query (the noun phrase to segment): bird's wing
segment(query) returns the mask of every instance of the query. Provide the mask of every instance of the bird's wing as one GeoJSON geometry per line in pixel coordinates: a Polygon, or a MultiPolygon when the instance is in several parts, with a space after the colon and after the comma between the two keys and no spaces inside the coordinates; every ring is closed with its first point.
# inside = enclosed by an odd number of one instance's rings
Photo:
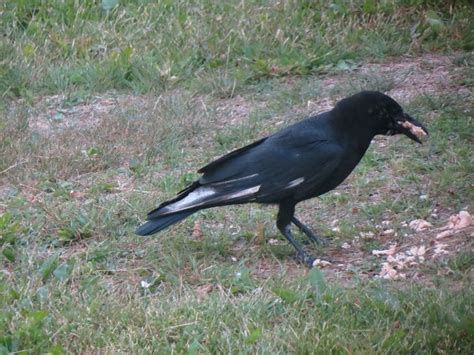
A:
{"type": "Polygon", "coordinates": [[[226,180],[246,177],[258,173],[260,168],[265,167],[267,161],[286,160],[291,157],[286,156],[288,152],[299,149],[298,148],[324,141],[326,139],[321,137],[321,132],[309,126],[307,121],[302,121],[270,136],[259,140],[239,149],[233,151],[212,162],[199,170],[204,175],[198,181],[204,185],[214,183],[222,182],[226,180]]]}
{"type": "Polygon", "coordinates": [[[310,191],[317,190],[331,180],[334,172],[341,162],[343,150],[339,145],[329,140],[318,140],[311,142],[304,143],[300,141],[296,145],[289,148],[281,149],[277,152],[274,151],[261,165],[259,169],[259,175],[261,175],[261,183],[256,198],[258,201],[267,202],[278,201],[285,198],[293,197],[297,195],[310,197],[310,191]]]}
{"type": "Polygon", "coordinates": [[[198,170],[198,173],[207,173],[213,171],[225,162],[231,159],[243,154],[244,152],[248,151],[264,142],[268,137],[265,137],[250,144],[241,148],[235,150],[215,160],[207,165],[203,167],[198,170]]]}
{"type": "Polygon", "coordinates": [[[199,179],[199,183],[206,187],[218,190],[224,201],[226,195],[231,196],[233,200],[250,198],[259,200],[278,199],[291,194],[298,186],[299,191],[304,187],[318,186],[324,180],[329,178],[341,161],[342,147],[333,141],[329,132],[322,126],[315,127],[314,122],[308,121],[303,121],[275,134],[241,149],[237,150],[207,166],[203,176],[199,179]]]}
{"type": "Polygon", "coordinates": [[[304,194],[331,178],[332,173],[341,161],[342,148],[327,137],[322,139],[323,134],[328,135],[326,131],[300,125],[290,127],[274,135],[232,152],[201,169],[204,173],[201,178],[174,199],[163,204],[153,215],[163,215],[191,209],[200,209],[223,205],[255,201],[264,202],[276,202],[292,196],[304,194]]]}

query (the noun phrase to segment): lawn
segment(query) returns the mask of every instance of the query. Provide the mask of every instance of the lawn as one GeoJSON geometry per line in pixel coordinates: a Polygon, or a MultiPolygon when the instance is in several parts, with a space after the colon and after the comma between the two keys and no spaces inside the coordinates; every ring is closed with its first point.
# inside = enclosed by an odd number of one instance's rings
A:
{"type": "Polygon", "coordinates": [[[0,4],[0,286],[0,354],[15,353],[421,353],[468,354],[474,344],[473,249],[474,227],[468,226],[439,237],[462,210],[473,214],[474,186],[473,142],[474,9],[469,1],[380,0],[298,1],[68,1],[6,0],[0,4]],[[383,91],[397,100],[408,113],[425,124],[431,135],[422,146],[402,137],[377,137],[353,174],[333,192],[297,205],[297,215],[331,241],[326,247],[305,244],[306,249],[321,259],[320,266],[310,270],[294,261],[294,251],[275,228],[276,207],[250,204],[203,211],[153,237],[137,237],[133,232],[150,210],[200,176],[195,171],[216,157],[273,132],[307,116],[330,109],[340,99],[363,89],[383,91]],[[423,228],[415,228],[416,218],[430,223],[423,228]]]}

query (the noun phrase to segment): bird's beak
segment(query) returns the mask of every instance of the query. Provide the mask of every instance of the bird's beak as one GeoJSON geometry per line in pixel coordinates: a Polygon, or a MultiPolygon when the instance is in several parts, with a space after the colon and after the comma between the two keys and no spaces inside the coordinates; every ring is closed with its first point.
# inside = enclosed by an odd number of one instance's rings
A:
{"type": "Polygon", "coordinates": [[[423,142],[420,140],[424,138],[429,135],[427,129],[419,122],[407,114],[404,113],[400,120],[397,120],[396,125],[396,130],[400,133],[405,135],[411,139],[421,144],[423,142]]]}

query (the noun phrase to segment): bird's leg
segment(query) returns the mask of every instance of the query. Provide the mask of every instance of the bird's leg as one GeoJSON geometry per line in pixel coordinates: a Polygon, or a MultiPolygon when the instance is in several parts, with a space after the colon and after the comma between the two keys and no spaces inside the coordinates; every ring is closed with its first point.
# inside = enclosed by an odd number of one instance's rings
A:
{"type": "Polygon", "coordinates": [[[280,231],[285,237],[288,241],[296,250],[298,259],[303,262],[306,266],[312,267],[315,258],[305,252],[301,244],[294,240],[291,231],[291,222],[293,217],[294,209],[294,204],[290,203],[281,203],[280,206],[277,218],[277,226],[280,231]]]}
{"type": "Polygon", "coordinates": [[[286,226],[279,230],[281,231],[281,232],[295,249],[297,250],[297,259],[307,266],[312,268],[315,258],[305,252],[302,247],[300,243],[293,239],[290,228],[290,224],[287,224],[286,226]]]}
{"type": "Polygon", "coordinates": [[[294,216],[290,220],[313,242],[319,244],[327,244],[327,240],[325,238],[321,237],[316,234],[308,227],[299,220],[294,216]]]}

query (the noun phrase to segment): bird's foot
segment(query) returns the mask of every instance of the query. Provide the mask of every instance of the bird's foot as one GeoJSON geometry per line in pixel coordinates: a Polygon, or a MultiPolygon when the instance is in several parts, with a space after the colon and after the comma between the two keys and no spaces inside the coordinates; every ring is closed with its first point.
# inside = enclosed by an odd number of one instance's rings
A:
{"type": "Polygon", "coordinates": [[[312,268],[315,260],[317,259],[306,253],[297,252],[296,256],[296,260],[301,263],[308,267],[308,268],[312,268]]]}
{"type": "Polygon", "coordinates": [[[315,243],[315,244],[323,246],[326,246],[331,243],[330,242],[329,238],[320,236],[315,234],[316,233],[310,232],[312,233],[305,233],[305,234],[311,242],[315,243]]]}
{"type": "Polygon", "coordinates": [[[325,238],[319,236],[315,233],[307,226],[294,216],[292,218],[292,222],[305,234],[310,241],[316,244],[321,245],[327,245],[329,241],[325,238]]]}

